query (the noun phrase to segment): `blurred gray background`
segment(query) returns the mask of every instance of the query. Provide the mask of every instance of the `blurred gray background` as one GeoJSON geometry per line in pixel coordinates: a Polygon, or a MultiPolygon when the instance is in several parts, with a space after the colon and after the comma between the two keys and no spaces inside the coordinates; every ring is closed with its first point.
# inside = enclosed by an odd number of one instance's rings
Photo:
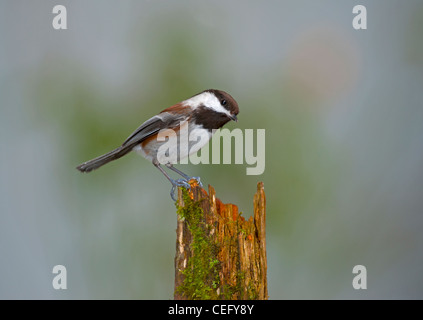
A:
{"type": "Polygon", "coordinates": [[[46,1],[0,0],[0,298],[77,299],[119,298],[138,299],[171,299],[173,294],[176,212],[169,195],[170,184],[152,165],[134,153],[86,176],[76,171],[75,165],[115,148],[141,123],[161,110],[208,88],[222,89],[233,95],[240,105],[239,123],[228,124],[227,128],[266,128],[266,172],[260,176],[246,176],[246,165],[183,165],[178,167],[191,175],[201,175],[203,183],[213,185],[222,201],[236,203],[247,218],[252,212],[252,201],[258,180],[264,182],[267,198],[267,228],[269,299],[340,299],[423,298],[423,89],[423,3],[419,1],[196,1],[86,1],[78,0],[46,1]],[[52,9],[57,3],[67,7],[68,30],[54,30],[52,9]],[[367,266],[368,290],[354,290],[352,268],[359,264],[367,266]],[[367,30],[354,30],[352,9],[357,3],[367,6],[367,30]],[[52,268],[59,263],[67,267],[67,290],[54,290],[52,268]]]}

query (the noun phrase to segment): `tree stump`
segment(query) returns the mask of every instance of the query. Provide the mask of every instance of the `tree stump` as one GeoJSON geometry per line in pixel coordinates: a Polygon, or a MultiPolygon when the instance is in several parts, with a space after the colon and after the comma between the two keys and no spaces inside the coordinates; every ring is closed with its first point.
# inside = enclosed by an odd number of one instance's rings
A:
{"type": "Polygon", "coordinates": [[[265,230],[266,204],[263,182],[259,182],[254,197],[254,216],[246,220],[238,211],[238,206],[231,204],[223,204],[216,196],[214,188],[209,185],[207,192],[193,182],[191,190],[179,189],[179,198],[177,204],[177,231],[175,265],[175,287],[174,296],[176,300],[186,299],[190,300],[219,299],[237,300],[258,299],[268,299],[267,282],[267,267],[265,230]]]}

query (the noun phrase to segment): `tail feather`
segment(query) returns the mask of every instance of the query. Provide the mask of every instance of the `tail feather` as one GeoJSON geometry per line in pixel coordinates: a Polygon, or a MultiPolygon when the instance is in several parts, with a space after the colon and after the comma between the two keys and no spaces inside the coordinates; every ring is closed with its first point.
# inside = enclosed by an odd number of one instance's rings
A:
{"type": "Polygon", "coordinates": [[[106,164],[111,161],[118,159],[123,156],[130,152],[132,150],[132,146],[124,146],[126,147],[121,146],[109,152],[94,159],[85,162],[76,167],[79,171],[84,172],[90,172],[106,164]]]}

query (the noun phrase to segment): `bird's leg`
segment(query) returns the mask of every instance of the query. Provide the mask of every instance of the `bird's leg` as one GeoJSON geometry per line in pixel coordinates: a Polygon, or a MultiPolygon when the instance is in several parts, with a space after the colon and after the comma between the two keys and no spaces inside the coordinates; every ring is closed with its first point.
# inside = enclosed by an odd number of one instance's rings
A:
{"type": "Polygon", "coordinates": [[[183,177],[188,181],[192,178],[191,177],[174,167],[172,164],[168,163],[167,165],[166,163],[166,167],[177,173],[183,177]]]}
{"type": "Polygon", "coordinates": [[[177,173],[186,179],[186,181],[188,181],[192,179],[196,180],[198,184],[200,187],[204,187],[203,186],[201,182],[200,177],[191,177],[174,167],[173,164],[169,163],[165,165],[167,166],[166,167],[177,173]]]}
{"type": "Polygon", "coordinates": [[[177,187],[183,187],[187,189],[190,189],[191,187],[189,183],[185,180],[183,179],[179,179],[175,180],[171,178],[170,177],[163,168],[161,168],[160,164],[157,164],[153,162],[154,166],[161,171],[170,182],[172,185],[172,187],[170,193],[171,197],[174,201],[178,201],[177,200],[175,196],[175,192],[177,187]]]}

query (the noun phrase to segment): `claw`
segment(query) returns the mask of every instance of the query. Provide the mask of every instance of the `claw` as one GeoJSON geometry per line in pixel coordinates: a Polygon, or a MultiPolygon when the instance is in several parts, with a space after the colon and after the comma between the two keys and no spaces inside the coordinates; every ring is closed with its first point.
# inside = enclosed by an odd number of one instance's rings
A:
{"type": "Polygon", "coordinates": [[[174,180],[174,183],[179,187],[183,187],[187,189],[190,189],[191,187],[187,180],[183,179],[176,179],[178,180],[174,180]]]}
{"type": "Polygon", "coordinates": [[[186,189],[191,189],[191,185],[185,180],[184,179],[180,179],[174,180],[172,178],[171,184],[172,182],[172,187],[170,193],[171,198],[176,202],[177,201],[176,192],[176,191],[178,187],[182,187],[186,189]]]}
{"type": "Polygon", "coordinates": [[[202,188],[203,186],[201,182],[201,181],[200,177],[191,177],[190,180],[195,180],[200,187],[202,188]]]}

